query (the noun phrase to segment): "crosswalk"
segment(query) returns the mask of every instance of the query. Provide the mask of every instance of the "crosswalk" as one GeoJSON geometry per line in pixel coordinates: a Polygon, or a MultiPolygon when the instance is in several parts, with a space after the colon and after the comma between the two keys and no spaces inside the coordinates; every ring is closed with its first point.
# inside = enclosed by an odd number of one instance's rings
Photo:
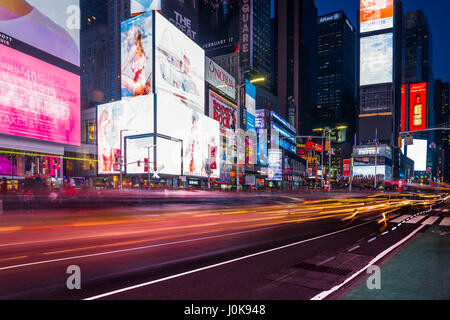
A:
{"type": "Polygon", "coordinates": [[[449,209],[437,208],[430,211],[432,212],[416,215],[418,216],[410,215],[400,215],[392,217],[388,222],[396,224],[406,223],[407,224],[414,224],[431,225],[450,226],[450,218],[449,209]]]}

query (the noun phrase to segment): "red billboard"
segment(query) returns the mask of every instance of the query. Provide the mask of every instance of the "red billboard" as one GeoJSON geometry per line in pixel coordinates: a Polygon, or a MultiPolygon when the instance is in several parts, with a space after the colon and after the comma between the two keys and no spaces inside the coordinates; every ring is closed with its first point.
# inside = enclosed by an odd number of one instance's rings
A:
{"type": "Polygon", "coordinates": [[[401,132],[402,132],[406,131],[406,85],[402,85],[401,90],[401,132]]]}
{"type": "Polygon", "coordinates": [[[236,129],[236,106],[220,96],[216,94],[211,90],[209,93],[209,109],[210,117],[216,120],[220,123],[220,128],[226,130],[231,130],[234,132],[236,129]]]}
{"type": "Polygon", "coordinates": [[[343,161],[343,176],[345,177],[349,177],[350,175],[350,159],[346,159],[344,160],[343,161]]]}
{"type": "Polygon", "coordinates": [[[409,117],[409,131],[415,131],[422,130],[426,129],[427,117],[426,119],[427,109],[427,82],[412,84],[410,86],[410,93],[409,98],[410,102],[409,117]]]}
{"type": "Polygon", "coordinates": [[[311,141],[307,141],[306,144],[306,149],[309,150],[313,150],[317,152],[322,152],[323,148],[323,146],[322,145],[311,141]]]}

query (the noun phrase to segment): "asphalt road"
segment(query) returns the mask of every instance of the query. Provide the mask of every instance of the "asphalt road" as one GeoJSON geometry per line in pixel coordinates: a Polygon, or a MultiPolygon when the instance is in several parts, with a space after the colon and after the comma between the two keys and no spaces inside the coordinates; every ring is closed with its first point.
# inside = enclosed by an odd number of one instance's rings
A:
{"type": "Polygon", "coordinates": [[[310,201],[289,197],[281,201],[277,198],[262,205],[248,195],[247,203],[238,202],[227,205],[206,204],[188,205],[176,204],[150,208],[123,208],[90,211],[82,210],[65,215],[39,213],[2,217],[0,223],[0,299],[148,299],[217,300],[310,299],[330,286],[342,280],[381,252],[409,235],[417,227],[413,224],[405,224],[393,231],[385,233],[393,224],[388,222],[402,215],[414,214],[436,203],[433,198],[412,200],[369,197],[310,201]],[[67,268],[74,265],[80,268],[81,289],[68,290],[66,282],[71,275],[67,273],[67,268]]]}

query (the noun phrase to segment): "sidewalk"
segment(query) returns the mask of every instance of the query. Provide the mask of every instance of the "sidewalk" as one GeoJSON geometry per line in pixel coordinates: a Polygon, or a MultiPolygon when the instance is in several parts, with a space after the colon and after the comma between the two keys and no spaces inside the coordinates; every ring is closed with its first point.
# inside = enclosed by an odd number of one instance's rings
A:
{"type": "Polygon", "coordinates": [[[365,277],[363,282],[353,289],[342,298],[342,300],[446,300],[450,299],[450,227],[442,226],[432,226],[423,234],[414,240],[390,259],[388,262],[381,266],[381,290],[369,290],[366,285],[366,280],[369,276],[365,277]]]}

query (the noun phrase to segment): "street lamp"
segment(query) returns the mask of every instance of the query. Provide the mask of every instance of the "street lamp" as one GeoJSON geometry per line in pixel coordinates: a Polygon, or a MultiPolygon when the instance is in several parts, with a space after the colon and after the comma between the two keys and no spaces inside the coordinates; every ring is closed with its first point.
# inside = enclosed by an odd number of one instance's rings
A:
{"type": "Polygon", "coordinates": [[[123,140],[123,132],[133,131],[137,132],[136,130],[128,129],[124,129],[120,130],[120,156],[119,160],[120,166],[120,190],[123,190],[123,167],[124,163],[123,159],[124,159],[122,150],[123,140]]]}
{"type": "MultiPolygon", "coordinates": [[[[237,138],[236,140],[237,146],[237,150],[236,177],[236,188],[238,192],[240,188],[239,169],[239,143],[237,138]]],[[[240,112],[240,98],[241,94],[240,89],[246,85],[246,83],[241,84],[240,82],[237,88],[237,93],[238,95],[237,100],[238,108],[239,108],[238,112],[240,112]]],[[[261,78],[257,78],[250,80],[248,81],[253,84],[256,83],[265,82],[267,78],[263,77],[259,77],[261,78]]]]}

